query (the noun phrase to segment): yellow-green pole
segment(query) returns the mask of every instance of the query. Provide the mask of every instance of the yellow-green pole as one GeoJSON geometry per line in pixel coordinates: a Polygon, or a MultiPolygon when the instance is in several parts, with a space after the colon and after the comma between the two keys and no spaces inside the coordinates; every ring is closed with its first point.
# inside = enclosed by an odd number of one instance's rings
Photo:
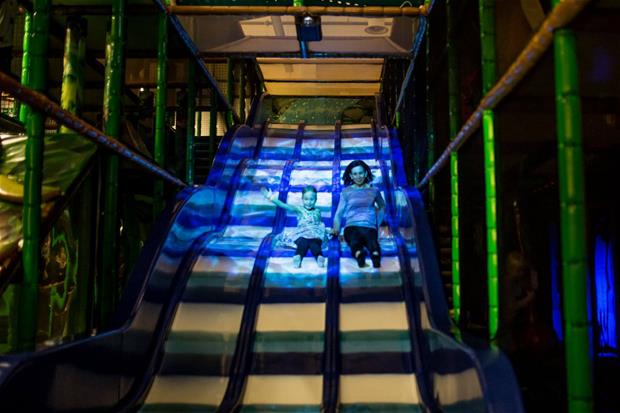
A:
{"type": "MultiPolygon", "coordinates": [[[[490,339],[494,339],[497,333],[499,322],[499,288],[497,208],[497,186],[496,157],[497,151],[495,142],[494,111],[488,109],[483,111],[482,127],[484,158],[487,238],[487,276],[488,298],[488,326],[490,339]]],[[[495,21],[495,0],[480,0],[479,5],[482,69],[482,91],[483,95],[489,92],[496,81],[495,21]]]]}
{"type": "MultiPolygon", "coordinates": [[[[71,16],[67,19],[67,23],[63,64],[63,76],[61,94],[61,107],[71,113],[79,115],[79,110],[83,99],[85,51],[85,40],[86,20],[75,16],[71,16]]],[[[60,126],[60,133],[71,133],[71,130],[65,126],[60,126]]]]}
{"type": "MultiPolygon", "coordinates": [[[[451,229],[452,239],[451,243],[452,257],[452,282],[453,316],[456,323],[460,320],[461,301],[460,288],[460,257],[459,212],[459,187],[458,164],[458,155],[455,150],[450,156],[451,213],[451,229]]],[[[454,0],[447,0],[447,25],[448,29],[447,38],[448,81],[449,97],[448,101],[449,107],[449,132],[452,140],[455,138],[460,128],[458,72],[457,57],[456,37],[454,32],[456,20],[454,14],[454,0]]]]}
{"type": "MultiPolygon", "coordinates": [[[[583,158],[581,108],[579,89],[579,76],[575,34],[569,29],[563,28],[556,31],[554,41],[554,53],[558,150],[558,156],[563,288],[563,299],[565,334],[565,349],[568,407],[568,413],[586,413],[593,412],[593,384],[592,361],[593,354],[591,344],[592,322],[589,316],[587,294],[588,290],[587,269],[585,190],[583,158]]],[[[558,4],[559,0],[553,0],[554,6],[558,4]]]]}
{"type": "MultiPolygon", "coordinates": [[[[30,73],[31,69],[30,48],[30,39],[32,35],[32,27],[31,23],[32,19],[30,12],[26,10],[24,13],[24,27],[23,50],[22,61],[21,84],[27,87],[30,87],[30,73]]],[[[27,117],[28,106],[24,104],[20,104],[19,117],[20,121],[25,124],[27,117]]]]}

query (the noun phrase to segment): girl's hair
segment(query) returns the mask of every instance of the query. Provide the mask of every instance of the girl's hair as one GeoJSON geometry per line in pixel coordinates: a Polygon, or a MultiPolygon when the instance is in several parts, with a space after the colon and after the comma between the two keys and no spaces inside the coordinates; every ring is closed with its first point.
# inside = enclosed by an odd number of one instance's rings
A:
{"type": "Polygon", "coordinates": [[[353,184],[353,180],[350,176],[353,168],[359,166],[363,167],[366,173],[366,177],[364,183],[368,183],[372,182],[374,178],[372,172],[370,168],[364,161],[360,160],[354,160],[347,166],[343,174],[343,180],[345,186],[349,186],[353,184]]]}
{"type": "Polygon", "coordinates": [[[317,194],[317,191],[315,187],[311,185],[306,185],[302,190],[302,197],[305,193],[309,192],[313,192],[315,194],[317,194]]]}

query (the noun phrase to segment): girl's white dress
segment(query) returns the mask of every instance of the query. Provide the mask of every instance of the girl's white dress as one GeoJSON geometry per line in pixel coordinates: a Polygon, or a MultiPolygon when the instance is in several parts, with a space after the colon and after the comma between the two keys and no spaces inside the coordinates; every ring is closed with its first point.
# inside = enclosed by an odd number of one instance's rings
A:
{"type": "Polygon", "coordinates": [[[316,208],[309,210],[303,207],[299,209],[297,216],[297,226],[286,230],[276,236],[275,240],[276,246],[284,246],[294,248],[298,247],[294,242],[301,237],[310,239],[317,238],[323,242],[327,241],[326,227],[322,221],[320,210],[316,208]]]}

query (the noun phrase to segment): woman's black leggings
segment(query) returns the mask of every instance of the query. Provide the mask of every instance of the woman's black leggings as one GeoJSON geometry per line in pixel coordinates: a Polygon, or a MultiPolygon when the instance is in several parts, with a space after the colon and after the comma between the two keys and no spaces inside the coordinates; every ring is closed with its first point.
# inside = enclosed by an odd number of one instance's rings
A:
{"type": "Polygon", "coordinates": [[[317,257],[322,255],[321,245],[322,243],[321,239],[316,238],[310,239],[301,237],[294,241],[297,246],[296,255],[300,255],[303,258],[306,254],[309,248],[313,255],[317,257]]]}
{"type": "Polygon", "coordinates": [[[356,252],[362,250],[365,246],[371,254],[376,251],[381,254],[380,246],[378,240],[378,234],[376,229],[372,228],[353,226],[345,227],[344,233],[344,237],[352,252],[353,256],[355,256],[356,252]]]}

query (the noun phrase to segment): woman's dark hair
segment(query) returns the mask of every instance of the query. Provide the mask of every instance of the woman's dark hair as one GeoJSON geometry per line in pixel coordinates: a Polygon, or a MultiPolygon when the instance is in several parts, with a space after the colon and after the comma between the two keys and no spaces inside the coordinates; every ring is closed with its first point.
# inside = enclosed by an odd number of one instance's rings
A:
{"type": "Polygon", "coordinates": [[[305,193],[309,192],[312,192],[316,194],[317,194],[317,191],[315,187],[311,185],[307,185],[309,186],[305,186],[302,190],[302,197],[305,193]]]}
{"type": "Polygon", "coordinates": [[[353,180],[350,176],[353,168],[359,166],[363,167],[366,172],[366,177],[364,183],[368,183],[372,182],[374,178],[372,172],[370,168],[364,161],[360,160],[354,160],[347,166],[343,174],[343,180],[345,186],[349,186],[353,184],[353,180]]]}

